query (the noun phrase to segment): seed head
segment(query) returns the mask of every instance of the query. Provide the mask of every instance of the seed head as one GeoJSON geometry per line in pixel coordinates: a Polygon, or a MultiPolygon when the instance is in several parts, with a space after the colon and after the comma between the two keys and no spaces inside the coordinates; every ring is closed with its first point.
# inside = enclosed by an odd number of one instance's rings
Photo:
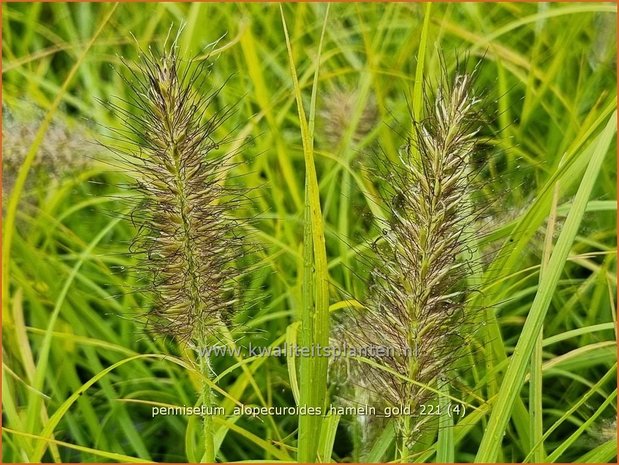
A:
{"type": "MultiPolygon", "coordinates": [[[[86,143],[89,138],[86,128],[76,124],[72,124],[59,114],[47,130],[39,150],[33,162],[32,169],[29,179],[29,186],[35,179],[60,180],[72,174],[77,173],[91,165],[95,154],[93,146],[86,143]]],[[[3,199],[7,198],[10,193],[18,171],[21,166],[32,143],[43,118],[42,112],[33,104],[25,103],[22,108],[14,109],[3,105],[2,145],[3,199]]]]}
{"type": "Polygon", "coordinates": [[[139,203],[131,216],[139,231],[132,249],[141,257],[140,275],[148,282],[144,289],[154,298],[146,319],[146,326],[157,334],[173,336],[200,345],[217,337],[224,324],[224,316],[234,304],[232,288],[238,274],[236,262],[243,250],[233,213],[238,197],[238,192],[225,186],[223,179],[230,168],[230,155],[216,155],[219,144],[215,140],[215,132],[229,114],[229,110],[216,112],[211,108],[219,89],[206,98],[198,90],[208,85],[204,63],[180,63],[174,46],[159,55],[152,52],[142,55],[138,71],[133,73],[133,111],[123,111],[115,106],[128,121],[132,142],[127,158],[135,179],[134,186],[139,193],[139,203]]]}
{"type": "MultiPolygon", "coordinates": [[[[345,89],[336,89],[327,95],[324,100],[324,106],[320,113],[322,123],[324,126],[324,132],[326,140],[333,145],[338,145],[346,131],[347,131],[352,119],[358,103],[359,95],[357,91],[345,89]]],[[[360,117],[352,137],[353,142],[358,142],[370,132],[376,126],[378,119],[378,111],[375,100],[371,95],[366,104],[361,111],[360,117]]]]}
{"type": "Polygon", "coordinates": [[[369,295],[365,311],[357,312],[355,326],[349,325],[349,339],[359,346],[382,345],[391,350],[387,355],[373,360],[388,370],[378,368],[362,363],[357,363],[359,387],[371,391],[375,403],[399,407],[408,406],[413,410],[413,423],[406,432],[414,441],[427,418],[417,414],[421,405],[434,399],[434,393],[424,387],[436,388],[438,383],[450,373],[464,343],[467,322],[471,315],[464,315],[464,305],[471,290],[466,278],[470,269],[469,246],[471,236],[468,227],[472,220],[474,206],[470,200],[474,184],[470,161],[475,151],[479,121],[476,108],[478,102],[471,90],[471,75],[459,73],[453,81],[442,83],[434,97],[426,97],[425,108],[426,119],[415,123],[414,144],[410,143],[401,151],[398,165],[390,164],[384,176],[388,189],[383,199],[391,216],[387,223],[379,225],[383,231],[382,238],[373,245],[376,256],[369,284],[369,295]]]}

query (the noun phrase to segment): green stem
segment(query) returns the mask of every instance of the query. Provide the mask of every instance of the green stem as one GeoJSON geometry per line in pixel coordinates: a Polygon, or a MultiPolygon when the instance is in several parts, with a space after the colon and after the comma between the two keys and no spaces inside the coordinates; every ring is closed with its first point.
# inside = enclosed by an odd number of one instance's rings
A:
{"type": "Polygon", "coordinates": [[[407,449],[406,444],[407,440],[406,439],[410,423],[410,418],[406,418],[404,427],[402,428],[401,441],[400,449],[399,454],[400,462],[402,463],[406,463],[407,449]]]}
{"type": "Polygon", "coordinates": [[[412,421],[411,416],[407,416],[404,420],[404,425],[402,429],[402,433],[400,451],[400,463],[407,463],[411,460],[407,457],[410,457],[412,452],[411,448],[409,448],[409,440],[411,433],[412,425],[412,421]]]}
{"type": "Polygon", "coordinates": [[[205,414],[203,418],[203,430],[204,452],[200,463],[215,463],[214,430],[212,413],[210,411],[213,405],[213,396],[209,381],[210,381],[210,361],[203,349],[198,353],[202,385],[202,405],[204,406],[205,414]]]}

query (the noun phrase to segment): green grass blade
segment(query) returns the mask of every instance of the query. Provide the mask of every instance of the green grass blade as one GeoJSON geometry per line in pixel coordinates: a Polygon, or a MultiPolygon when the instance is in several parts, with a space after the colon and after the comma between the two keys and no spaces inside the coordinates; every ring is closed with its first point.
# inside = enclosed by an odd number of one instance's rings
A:
{"type": "MultiPolygon", "coordinates": [[[[299,406],[299,386],[297,376],[296,357],[286,357],[291,390],[295,401],[295,405],[299,406]]],[[[286,328],[286,343],[287,347],[293,347],[298,345],[298,338],[299,322],[294,322],[286,328]]]]}
{"type": "MultiPolygon", "coordinates": [[[[53,330],[70,288],[87,257],[89,257],[98,243],[120,222],[121,218],[115,218],[95,237],[81,255],[69,274],[59,295],[49,319],[47,329],[40,349],[33,381],[34,390],[43,391],[45,378],[48,367],[49,356],[52,346],[53,334],[53,330]]],[[[32,392],[29,394],[28,415],[28,431],[34,431],[40,417],[41,399],[38,394],[32,392]]]]}
{"type": "Polygon", "coordinates": [[[331,458],[336,434],[340,419],[340,415],[329,414],[324,421],[319,442],[318,453],[318,459],[319,463],[323,463],[332,462],[331,458]]]}
{"type": "Polygon", "coordinates": [[[2,257],[2,289],[3,317],[8,318],[9,312],[8,308],[10,299],[9,294],[9,274],[10,256],[16,216],[21,194],[34,159],[44,139],[53,117],[75,76],[78,72],[89,51],[112,16],[118,4],[114,4],[108,12],[73,66],[70,70],[37,132],[20,168],[8,202],[6,213],[4,219],[2,257]]]}
{"type": "Polygon", "coordinates": [[[380,436],[376,440],[366,459],[368,463],[377,463],[382,462],[385,455],[394,442],[396,433],[394,420],[390,420],[386,425],[380,436]]]}
{"type": "MultiPolygon", "coordinates": [[[[604,376],[583,395],[580,400],[573,405],[551,426],[546,430],[542,439],[545,440],[558,428],[566,421],[580,408],[588,402],[590,398],[596,394],[607,397],[602,388],[604,384],[611,380],[616,374],[617,364],[615,363],[604,376]]],[[[528,462],[530,459],[531,453],[524,458],[523,462],[528,462]]]]}
{"type": "MultiPolygon", "coordinates": [[[[543,361],[543,326],[536,341],[531,359],[529,387],[529,397],[530,429],[531,444],[535,444],[529,453],[533,453],[533,458],[536,463],[543,463],[545,459],[546,454],[543,441],[543,396],[542,397],[543,383],[542,367],[543,361]]],[[[559,195],[559,183],[557,183],[554,189],[553,198],[544,243],[540,273],[542,276],[547,270],[548,262],[552,252],[553,238],[557,213],[557,206],[559,195]]]]}
{"type": "Polygon", "coordinates": [[[504,378],[497,400],[494,405],[488,425],[481,442],[476,458],[476,462],[493,462],[497,460],[501,446],[503,436],[514,404],[525,379],[527,366],[546,314],[584,213],[590,195],[611,142],[616,132],[616,112],[614,112],[603,131],[592,143],[595,147],[569,213],[548,264],[548,272],[541,277],[538,291],[533,302],[504,378]]]}
{"type": "MultiPolygon", "coordinates": [[[[306,173],[304,239],[304,275],[303,282],[304,306],[299,340],[301,347],[327,347],[329,343],[329,315],[328,272],[324,231],[318,182],[314,158],[313,135],[319,67],[317,63],[314,77],[310,110],[308,121],[305,111],[283,10],[280,5],[280,10],[289,58],[299,119],[304,155],[306,173]]],[[[300,357],[300,406],[323,408],[327,397],[327,361],[325,357],[300,357]]],[[[299,419],[298,448],[298,462],[312,462],[316,461],[323,418],[319,415],[301,415],[299,419]]],[[[327,6],[317,57],[319,63],[329,10],[327,6]]]]}
{"type": "Polygon", "coordinates": [[[415,75],[412,107],[414,120],[417,121],[423,116],[421,114],[423,98],[423,86],[424,68],[427,44],[428,33],[430,21],[432,2],[427,2],[425,7],[424,18],[419,45],[415,75]]]}
{"type": "Polygon", "coordinates": [[[615,389],[600,406],[593,415],[588,416],[585,422],[571,435],[556,448],[547,458],[548,463],[554,463],[582,434],[589,430],[599,416],[604,412],[606,408],[612,405],[617,396],[617,389],[615,389]]]}
{"type": "Polygon", "coordinates": [[[66,447],[72,449],[108,459],[121,463],[154,463],[151,461],[145,460],[117,453],[104,451],[92,448],[77,445],[49,438],[43,438],[39,436],[27,433],[20,432],[3,427],[3,431],[20,436],[43,440],[47,443],[66,447]]]}
{"type": "MultiPolygon", "coordinates": [[[[415,76],[412,101],[412,110],[413,124],[421,120],[422,116],[423,93],[424,87],[424,69],[426,53],[428,33],[430,21],[432,3],[427,1],[425,9],[424,18],[417,57],[417,62],[415,72],[415,76]]],[[[411,128],[410,136],[412,141],[411,150],[413,157],[419,157],[417,146],[414,140],[416,136],[414,128],[411,128]]]]}
{"type": "Polygon", "coordinates": [[[67,398],[51,417],[43,429],[33,455],[32,461],[36,463],[40,462],[43,456],[47,442],[50,438],[54,430],[60,421],[64,416],[72,405],[76,402],[83,393],[102,378],[115,369],[125,364],[138,359],[155,358],[166,359],[166,355],[147,354],[143,354],[126,358],[110,366],[93,377],[85,383],[80,388],[67,398]]]}
{"type": "Polygon", "coordinates": [[[610,463],[616,461],[617,453],[617,439],[611,439],[600,445],[577,459],[574,463],[610,463]]]}
{"type": "Polygon", "coordinates": [[[258,446],[279,460],[290,463],[292,460],[286,452],[276,447],[270,442],[261,438],[256,435],[237,425],[233,422],[219,417],[214,417],[214,422],[226,427],[231,431],[245,438],[258,446]]]}
{"type": "Polygon", "coordinates": [[[449,385],[443,382],[439,389],[442,395],[439,396],[439,404],[440,412],[437,451],[436,461],[439,463],[452,463],[455,461],[455,457],[454,428],[453,430],[454,425],[452,413],[449,409],[450,400],[449,399],[449,385]]]}

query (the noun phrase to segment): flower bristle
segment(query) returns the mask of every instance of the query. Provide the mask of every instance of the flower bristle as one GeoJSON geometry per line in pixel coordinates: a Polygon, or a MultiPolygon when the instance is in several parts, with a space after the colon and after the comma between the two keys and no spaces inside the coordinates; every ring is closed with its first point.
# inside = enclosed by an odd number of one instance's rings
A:
{"type": "Polygon", "coordinates": [[[233,214],[240,197],[237,188],[227,188],[223,180],[231,167],[230,154],[215,154],[219,146],[214,133],[229,115],[230,109],[214,111],[211,104],[221,88],[204,97],[198,89],[207,84],[205,61],[182,63],[178,57],[175,45],[158,54],[151,51],[142,54],[137,71],[132,71],[133,79],[129,83],[133,91],[130,112],[113,106],[126,119],[130,137],[129,148],[122,151],[135,177],[134,187],[139,193],[139,200],[131,216],[139,232],[130,250],[140,257],[138,272],[148,284],[141,289],[150,295],[152,301],[145,320],[146,328],[156,335],[169,336],[201,346],[220,337],[226,316],[235,302],[233,288],[238,272],[237,261],[243,252],[243,241],[236,232],[238,223],[233,214]]]}
{"type": "Polygon", "coordinates": [[[409,445],[420,437],[423,425],[431,417],[419,415],[420,406],[428,402],[435,402],[437,386],[449,377],[465,343],[472,316],[464,312],[467,298],[473,290],[471,282],[466,280],[473,264],[468,256],[471,239],[470,225],[475,222],[476,205],[472,199],[475,185],[471,160],[476,150],[480,121],[478,113],[479,100],[472,92],[472,74],[461,73],[451,81],[444,77],[433,97],[425,90],[425,119],[414,122],[413,139],[400,153],[397,163],[385,161],[383,202],[391,216],[384,222],[378,220],[383,236],[372,245],[373,253],[365,310],[352,312],[354,323],[345,326],[347,344],[357,347],[381,346],[390,349],[388,353],[372,358],[378,366],[355,362],[357,390],[371,392],[370,401],[378,406],[411,407],[412,419],[400,418],[400,433],[409,445]]]}

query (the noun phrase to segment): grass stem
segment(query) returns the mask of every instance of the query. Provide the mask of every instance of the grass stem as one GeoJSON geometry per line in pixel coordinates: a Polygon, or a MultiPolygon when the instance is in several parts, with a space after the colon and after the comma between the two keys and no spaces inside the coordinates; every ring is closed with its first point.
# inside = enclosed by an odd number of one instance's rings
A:
{"type": "Polygon", "coordinates": [[[203,433],[204,453],[200,463],[215,463],[214,433],[213,417],[210,411],[213,405],[213,394],[210,386],[211,370],[209,357],[203,349],[198,355],[201,378],[202,402],[205,412],[203,419],[203,433]]]}

